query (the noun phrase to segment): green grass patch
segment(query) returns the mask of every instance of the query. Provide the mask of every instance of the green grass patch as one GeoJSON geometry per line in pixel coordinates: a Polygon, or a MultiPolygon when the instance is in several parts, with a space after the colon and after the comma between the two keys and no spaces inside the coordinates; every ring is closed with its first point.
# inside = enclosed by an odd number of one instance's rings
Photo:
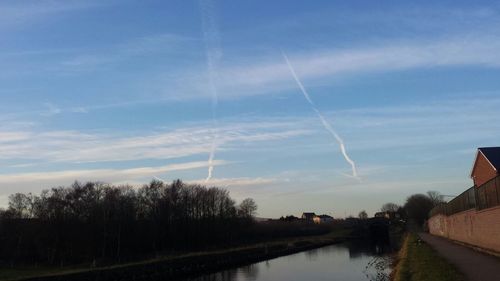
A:
{"type": "Polygon", "coordinates": [[[424,242],[419,240],[416,234],[408,234],[406,237],[399,254],[399,261],[395,269],[394,281],[462,281],[466,279],[456,268],[440,256],[428,245],[424,242]]]}

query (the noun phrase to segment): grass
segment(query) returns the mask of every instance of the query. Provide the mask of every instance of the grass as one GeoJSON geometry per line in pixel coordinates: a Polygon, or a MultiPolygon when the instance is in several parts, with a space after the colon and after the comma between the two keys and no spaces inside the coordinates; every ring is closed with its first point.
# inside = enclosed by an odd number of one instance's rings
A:
{"type": "Polygon", "coordinates": [[[323,235],[299,237],[280,239],[268,242],[264,242],[212,251],[195,252],[191,252],[173,256],[169,255],[161,256],[156,258],[112,265],[111,266],[92,268],[88,264],[84,265],[77,265],[61,267],[15,267],[11,268],[5,267],[0,267],[0,281],[10,281],[21,280],[29,278],[47,276],[58,276],[75,273],[85,272],[91,270],[102,270],[122,268],[130,266],[144,265],[152,263],[172,260],[180,258],[184,258],[215,254],[229,254],[240,251],[249,249],[274,246],[286,244],[287,245],[300,245],[300,243],[321,244],[335,241],[350,235],[350,229],[340,228],[335,228],[330,233],[323,235]]]}
{"type": "Polygon", "coordinates": [[[416,234],[408,234],[399,253],[399,261],[394,272],[394,281],[462,281],[466,279],[458,270],[435,252],[430,246],[419,240],[416,234]]]}

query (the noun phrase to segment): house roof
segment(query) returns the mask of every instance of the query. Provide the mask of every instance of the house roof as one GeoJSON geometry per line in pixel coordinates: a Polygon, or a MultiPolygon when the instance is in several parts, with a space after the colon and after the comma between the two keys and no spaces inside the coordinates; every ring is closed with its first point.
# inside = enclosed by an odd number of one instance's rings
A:
{"type": "Polygon", "coordinates": [[[479,149],[488,160],[495,169],[498,170],[500,167],[500,147],[482,147],[484,148],[479,148],[479,149]]]}
{"type": "Polygon", "coordinates": [[[324,219],[327,218],[332,218],[334,217],[324,214],[322,215],[317,216],[324,219]]]}
{"type": "Polygon", "coordinates": [[[313,212],[304,212],[302,216],[309,217],[313,217],[317,215],[313,212]]]}
{"type": "Polygon", "coordinates": [[[471,177],[472,177],[479,153],[481,153],[487,160],[496,171],[500,171],[500,147],[480,147],[482,148],[478,148],[478,152],[477,152],[473,167],[472,168],[471,173],[471,177]]]}

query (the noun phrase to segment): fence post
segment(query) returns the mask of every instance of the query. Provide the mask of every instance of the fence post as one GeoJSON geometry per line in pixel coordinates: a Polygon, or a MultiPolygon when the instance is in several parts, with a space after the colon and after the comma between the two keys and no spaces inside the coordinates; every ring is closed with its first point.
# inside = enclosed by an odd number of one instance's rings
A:
{"type": "Polygon", "coordinates": [[[475,209],[478,210],[480,209],[479,203],[480,199],[479,201],[479,194],[478,189],[475,184],[473,187],[474,189],[475,199],[474,197],[475,205],[475,209]]]}
{"type": "Polygon", "coordinates": [[[499,178],[498,175],[494,181],[496,194],[496,205],[500,205],[500,199],[498,189],[498,180],[499,178]]]}

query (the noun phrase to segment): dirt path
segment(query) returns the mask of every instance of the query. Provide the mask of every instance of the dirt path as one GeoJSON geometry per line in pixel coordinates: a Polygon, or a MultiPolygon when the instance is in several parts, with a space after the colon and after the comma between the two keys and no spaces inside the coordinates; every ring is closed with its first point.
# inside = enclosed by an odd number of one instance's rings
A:
{"type": "Polygon", "coordinates": [[[419,233],[419,236],[442,256],[455,266],[467,277],[469,281],[495,281],[500,280],[500,259],[474,250],[467,247],[456,244],[444,238],[431,235],[427,233],[419,233]]]}

